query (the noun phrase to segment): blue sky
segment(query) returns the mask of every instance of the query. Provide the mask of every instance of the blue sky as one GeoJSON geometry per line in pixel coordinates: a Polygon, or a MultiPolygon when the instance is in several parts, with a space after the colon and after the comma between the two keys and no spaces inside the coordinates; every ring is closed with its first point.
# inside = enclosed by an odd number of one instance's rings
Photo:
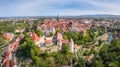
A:
{"type": "Polygon", "coordinates": [[[19,16],[56,16],[58,14],[62,16],[65,15],[71,15],[75,16],[80,15],[95,14],[114,14],[118,15],[120,14],[120,10],[119,3],[120,5],[120,0],[0,0],[0,16],[3,17],[19,16]]]}

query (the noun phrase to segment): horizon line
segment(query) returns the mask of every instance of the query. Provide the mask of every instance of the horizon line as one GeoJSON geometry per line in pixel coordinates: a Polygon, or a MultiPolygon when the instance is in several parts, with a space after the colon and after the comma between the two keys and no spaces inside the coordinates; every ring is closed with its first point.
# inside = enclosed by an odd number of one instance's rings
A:
{"type": "Polygon", "coordinates": [[[57,17],[55,16],[64,17],[68,17],[69,16],[73,17],[77,16],[75,17],[80,16],[85,16],[90,15],[88,16],[93,15],[111,15],[120,16],[120,14],[106,14],[102,13],[104,14],[88,14],[76,15],[62,15],[58,14],[54,15],[43,15],[39,16],[41,15],[31,16],[33,15],[29,16],[31,15],[25,16],[0,16],[0,18],[4,18],[15,17],[57,17]]]}

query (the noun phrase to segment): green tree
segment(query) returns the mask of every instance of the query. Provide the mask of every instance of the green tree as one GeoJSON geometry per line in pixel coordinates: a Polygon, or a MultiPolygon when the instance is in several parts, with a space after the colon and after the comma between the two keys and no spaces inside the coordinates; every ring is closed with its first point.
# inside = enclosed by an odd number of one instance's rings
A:
{"type": "Polygon", "coordinates": [[[53,36],[53,32],[50,32],[50,37],[53,36]]]}
{"type": "Polygon", "coordinates": [[[0,42],[0,46],[2,45],[6,45],[4,44],[8,42],[4,37],[1,37],[0,42]]]}
{"type": "Polygon", "coordinates": [[[65,34],[63,34],[63,38],[68,40],[68,36],[65,34]]]}
{"type": "Polygon", "coordinates": [[[84,51],[84,56],[88,56],[89,55],[89,51],[87,50],[84,51]]]}
{"type": "Polygon", "coordinates": [[[33,22],[33,26],[32,28],[35,32],[37,30],[38,20],[34,20],[33,22]]]}
{"type": "Polygon", "coordinates": [[[29,33],[26,33],[26,34],[22,41],[21,46],[19,50],[20,50],[21,56],[29,57],[34,58],[32,57],[37,56],[41,53],[39,49],[32,40],[29,35],[29,33]]]}
{"type": "Polygon", "coordinates": [[[77,67],[86,67],[86,60],[80,57],[80,58],[77,63],[76,66],[77,67]]]}
{"type": "Polygon", "coordinates": [[[96,40],[95,39],[95,35],[96,36],[93,30],[91,29],[89,30],[88,31],[89,35],[92,41],[96,40]]]}
{"type": "Polygon", "coordinates": [[[59,29],[55,31],[57,32],[55,33],[61,32],[61,30],[59,29]]]}
{"type": "Polygon", "coordinates": [[[68,54],[70,50],[69,45],[68,44],[64,44],[62,51],[63,54],[68,54]]]}
{"type": "Polygon", "coordinates": [[[90,52],[91,54],[98,55],[98,53],[93,47],[90,52]]]}
{"type": "Polygon", "coordinates": [[[39,36],[43,35],[43,34],[42,30],[36,30],[35,33],[39,36]]]}
{"type": "Polygon", "coordinates": [[[119,67],[116,63],[112,62],[110,63],[109,63],[108,67],[119,67]]]}
{"type": "Polygon", "coordinates": [[[104,67],[103,61],[101,60],[98,61],[97,59],[95,62],[95,66],[93,67],[104,67]]]}
{"type": "Polygon", "coordinates": [[[100,38],[98,41],[99,46],[100,45],[102,44],[102,40],[100,38]]]}

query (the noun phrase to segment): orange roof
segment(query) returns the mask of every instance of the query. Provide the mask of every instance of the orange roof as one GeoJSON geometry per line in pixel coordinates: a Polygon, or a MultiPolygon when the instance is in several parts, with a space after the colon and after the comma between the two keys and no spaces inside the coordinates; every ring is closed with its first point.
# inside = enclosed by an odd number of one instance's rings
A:
{"type": "Polygon", "coordinates": [[[11,52],[12,51],[8,50],[6,52],[6,56],[9,56],[11,52]]]}
{"type": "Polygon", "coordinates": [[[10,40],[8,41],[12,40],[12,36],[6,33],[4,33],[3,36],[4,37],[8,40],[10,40]]]}
{"type": "Polygon", "coordinates": [[[17,42],[13,42],[12,45],[11,43],[9,47],[14,50],[16,50],[17,49],[19,45],[19,41],[15,41],[17,42]]]}
{"type": "Polygon", "coordinates": [[[14,44],[14,49],[12,50],[16,51],[17,47],[18,49],[19,43],[20,42],[14,42],[15,46],[14,44]]]}
{"type": "Polygon", "coordinates": [[[45,40],[45,43],[52,43],[52,40],[45,40]]]}
{"type": "Polygon", "coordinates": [[[35,32],[33,33],[32,34],[32,40],[34,40],[36,42],[40,40],[40,36],[39,38],[38,36],[35,32]]]}
{"type": "Polygon", "coordinates": [[[77,49],[78,47],[77,43],[76,45],[75,43],[74,48],[77,49]]]}
{"type": "Polygon", "coordinates": [[[10,67],[10,63],[9,58],[4,59],[6,60],[5,63],[5,67],[10,67]]]}
{"type": "Polygon", "coordinates": [[[69,40],[62,40],[62,43],[68,44],[69,42],[69,40]]]}
{"type": "Polygon", "coordinates": [[[94,56],[94,54],[91,54],[85,59],[90,62],[90,61],[94,56]]]}
{"type": "Polygon", "coordinates": [[[12,49],[15,47],[12,45],[9,46],[11,50],[12,49]]]}

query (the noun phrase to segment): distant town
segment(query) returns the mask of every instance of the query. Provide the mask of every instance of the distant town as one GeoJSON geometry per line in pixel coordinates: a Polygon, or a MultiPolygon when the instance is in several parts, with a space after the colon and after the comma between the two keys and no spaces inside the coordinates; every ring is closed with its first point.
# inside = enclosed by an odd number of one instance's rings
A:
{"type": "Polygon", "coordinates": [[[120,19],[115,17],[106,17],[102,16],[98,17],[94,16],[69,17],[62,17],[58,16],[50,17],[35,17],[11,18],[1,18],[0,21],[0,67],[120,67],[120,19]]]}

